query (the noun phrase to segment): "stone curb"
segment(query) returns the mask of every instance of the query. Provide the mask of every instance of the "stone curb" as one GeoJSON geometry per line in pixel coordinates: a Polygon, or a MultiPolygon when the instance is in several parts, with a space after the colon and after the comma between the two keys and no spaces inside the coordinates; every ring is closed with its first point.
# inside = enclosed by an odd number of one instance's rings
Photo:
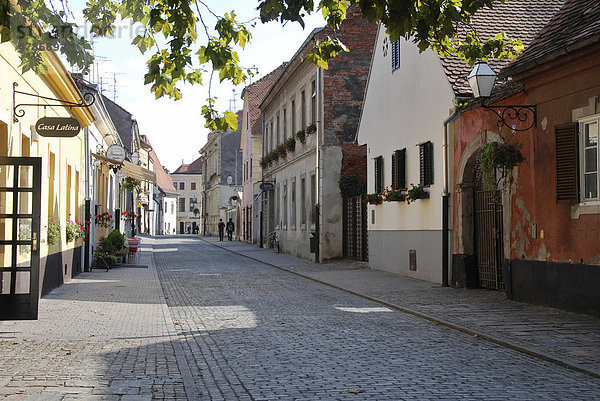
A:
{"type": "Polygon", "coordinates": [[[542,353],[522,346],[514,343],[507,339],[495,336],[445,320],[441,318],[398,305],[355,291],[347,289],[342,287],[278,265],[245,254],[228,248],[207,240],[201,237],[197,237],[203,241],[211,245],[270,266],[304,278],[345,292],[391,308],[432,322],[446,327],[490,342],[557,365],[592,376],[596,378],[600,378],[600,372],[588,369],[580,364],[542,353]]]}

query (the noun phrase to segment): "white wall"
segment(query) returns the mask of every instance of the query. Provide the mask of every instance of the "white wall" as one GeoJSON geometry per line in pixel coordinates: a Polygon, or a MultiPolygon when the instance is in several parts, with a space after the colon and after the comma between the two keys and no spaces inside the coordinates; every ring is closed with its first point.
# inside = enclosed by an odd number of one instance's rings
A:
{"type": "Polygon", "coordinates": [[[436,257],[414,272],[408,271],[408,256],[382,256],[371,243],[376,238],[381,244],[383,231],[396,238],[406,238],[393,233],[400,231],[412,231],[420,238],[424,238],[422,231],[441,231],[442,152],[443,122],[453,106],[454,95],[437,54],[430,50],[420,53],[414,43],[400,39],[400,67],[393,72],[391,66],[391,45],[387,36],[380,27],[358,135],[358,144],[367,144],[368,193],[374,192],[374,158],[380,156],[384,158],[384,187],[391,186],[391,155],[395,150],[406,148],[406,185],[419,183],[419,144],[430,140],[433,144],[434,183],[429,187],[430,199],[416,201],[409,204],[405,202],[385,202],[381,205],[368,205],[368,216],[370,239],[370,261],[372,267],[406,274],[433,281],[441,269],[436,261],[441,259],[441,249],[432,249],[431,245],[421,241],[414,245],[419,255],[435,253],[436,257]],[[386,41],[388,50],[385,56],[383,51],[386,41]]]}

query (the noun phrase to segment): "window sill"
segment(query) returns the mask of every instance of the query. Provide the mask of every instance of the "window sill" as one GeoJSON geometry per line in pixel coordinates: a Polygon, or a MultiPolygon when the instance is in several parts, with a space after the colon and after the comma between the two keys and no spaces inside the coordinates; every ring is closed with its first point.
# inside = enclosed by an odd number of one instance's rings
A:
{"type": "Polygon", "coordinates": [[[580,215],[600,214],[600,200],[592,200],[572,205],[571,208],[571,219],[579,219],[580,215]]]}

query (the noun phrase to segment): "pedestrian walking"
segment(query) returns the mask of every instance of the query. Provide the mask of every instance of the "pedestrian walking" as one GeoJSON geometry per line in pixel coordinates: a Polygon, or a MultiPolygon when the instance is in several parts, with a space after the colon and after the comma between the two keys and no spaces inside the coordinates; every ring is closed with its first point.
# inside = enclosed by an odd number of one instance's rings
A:
{"type": "Polygon", "coordinates": [[[219,241],[223,241],[224,236],[225,224],[222,220],[223,219],[220,219],[218,225],[219,237],[219,241]]]}
{"type": "Polygon", "coordinates": [[[227,229],[226,227],[228,239],[230,241],[232,241],[232,237],[235,226],[232,220],[232,218],[229,218],[229,220],[227,223],[227,229]]]}

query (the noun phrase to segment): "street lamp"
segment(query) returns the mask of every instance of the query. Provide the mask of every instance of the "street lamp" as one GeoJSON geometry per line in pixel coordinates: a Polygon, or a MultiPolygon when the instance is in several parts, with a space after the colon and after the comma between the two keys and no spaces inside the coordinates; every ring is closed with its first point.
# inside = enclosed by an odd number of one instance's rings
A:
{"type": "Polygon", "coordinates": [[[506,126],[514,131],[526,131],[536,126],[537,122],[537,109],[536,105],[515,105],[489,106],[485,104],[485,99],[489,98],[492,92],[496,79],[496,74],[486,62],[480,61],[477,62],[467,78],[467,80],[473,92],[474,98],[480,98],[482,107],[495,113],[499,119],[497,123],[498,127],[506,126]],[[531,117],[531,122],[525,128],[517,128],[516,124],[509,125],[507,121],[516,122],[527,122],[531,117]]]}

